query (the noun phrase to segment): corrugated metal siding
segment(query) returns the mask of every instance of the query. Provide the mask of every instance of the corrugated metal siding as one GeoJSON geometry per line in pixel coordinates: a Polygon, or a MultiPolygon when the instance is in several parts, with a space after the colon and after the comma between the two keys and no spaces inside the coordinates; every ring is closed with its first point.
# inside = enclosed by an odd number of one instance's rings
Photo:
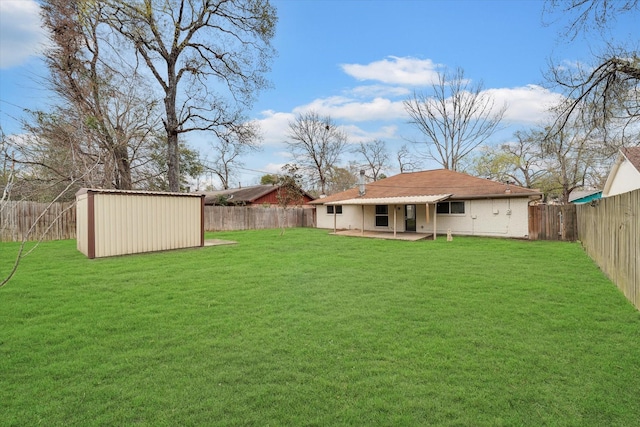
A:
{"type": "Polygon", "coordinates": [[[134,195],[98,194],[95,197],[95,221],[96,227],[95,256],[99,257],[200,246],[201,242],[201,198],[183,197],[134,195]]]}
{"type": "Polygon", "coordinates": [[[132,192],[109,192],[101,193],[98,189],[94,194],[91,189],[88,194],[77,195],[78,207],[78,215],[88,219],[81,219],[78,223],[77,248],[88,257],[101,257],[202,246],[203,242],[203,234],[202,197],[153,194],[136,194],[132,192]],[[91,198],[93,198],[94,221],[90,220],[91,198]],[[94,239],[90,229],[93,222],[94,239]]]}

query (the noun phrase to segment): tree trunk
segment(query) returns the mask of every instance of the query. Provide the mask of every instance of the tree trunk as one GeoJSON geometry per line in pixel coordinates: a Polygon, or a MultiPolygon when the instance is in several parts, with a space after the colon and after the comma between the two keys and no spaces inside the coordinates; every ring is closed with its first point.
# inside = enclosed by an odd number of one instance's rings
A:
{"type": "Polygon", "coordinates": [[[114,155],[116,166],[116,188],[124,190],[132,190],[132,184],[131,171],[127,147],[122,145],[117,145],[114,149],[113,155],[114,155]]]}
{"type": "Polygon", "coordinates": [[[179,133],[179,128],[176,107],[177,78],[175,71],[175,61],[167,61],[167,70],[168,82],[166,92],[165,102],[166,118],[165,127],[167,134],[167,156],[168,178],[169,191],[174,192],[180,192],[180,170],[179,143],[178,139],[179,133]]]}

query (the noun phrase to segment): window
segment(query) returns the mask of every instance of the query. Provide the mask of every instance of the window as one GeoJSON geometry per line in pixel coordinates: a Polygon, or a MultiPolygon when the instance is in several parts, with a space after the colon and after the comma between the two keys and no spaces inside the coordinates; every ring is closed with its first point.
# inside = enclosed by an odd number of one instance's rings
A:
{"type": "Polygon", "coordinates": [[[452,201],[450,202],[441,202],[437,203],[437,208],[436,212],[439,214],[465,214],[465,205],[464,201],[452,201]]]}
{"type": "Polygon", "coordinates": [[[342,214],[342,205],[328,205],[327,208],[327,214],[334,214],[334,207],[335,209],[335,214],[342,214]]]}
{"type": "Polygon", "coordinates": [[[380,227],[387,227],[389,223],[388,218],[388,206],[386,205],[376,205],[375,208],[375,226],[380,227]]]}

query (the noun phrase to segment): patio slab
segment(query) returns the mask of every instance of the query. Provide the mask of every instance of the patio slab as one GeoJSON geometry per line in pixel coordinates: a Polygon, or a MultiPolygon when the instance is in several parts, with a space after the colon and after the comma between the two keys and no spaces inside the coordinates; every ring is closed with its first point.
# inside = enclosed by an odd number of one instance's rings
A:
{"type": "Polygon", "coordinates": [[[335,232],[331,232],[330,234],[342,236],[372,238],[395,240],[416,241],[429,239],[433,237],[433,233],[423,233],[401,232],[396,233],[394,237],[394,232],[367,231],[355,230],[340,230],[335,232]]]}

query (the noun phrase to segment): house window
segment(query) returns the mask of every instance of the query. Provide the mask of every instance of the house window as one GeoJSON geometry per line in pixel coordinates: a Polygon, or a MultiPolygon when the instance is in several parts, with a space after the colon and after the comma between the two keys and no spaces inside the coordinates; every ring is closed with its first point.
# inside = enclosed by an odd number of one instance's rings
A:
{"type": "Polygon", "coordinates": [[[342,214],[342,205],[328,205],[327,208],[327,214],[336,214],[342,214]]]}
{"type": "Polygon", "coordinates": [[[388,205],[376,205],[375,208],[375,226],[380,227],[386,227],[389,225],[388,214],[388,205]]]}
{"type": "Polygon", "coordinates": [[[441,202],[437,203],[437,214],[465,214],[465,205],[464,201],[448,201],[446,202],[441,202]]]}

